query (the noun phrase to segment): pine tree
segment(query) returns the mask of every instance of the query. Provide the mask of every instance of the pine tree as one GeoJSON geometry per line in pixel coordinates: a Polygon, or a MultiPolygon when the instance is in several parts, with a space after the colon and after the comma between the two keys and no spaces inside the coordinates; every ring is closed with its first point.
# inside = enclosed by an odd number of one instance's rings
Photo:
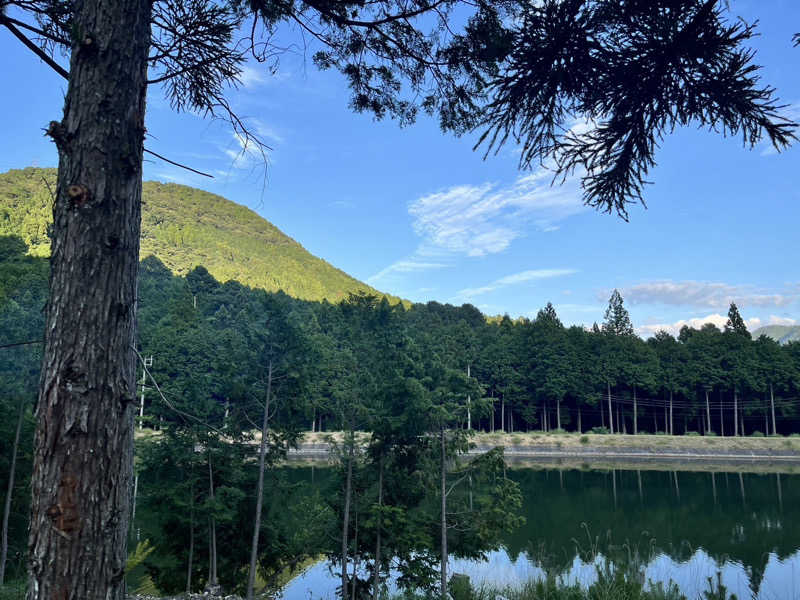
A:
{"type": "Polygon", "coordinates": [[[751,335],[747,329],[743,319],[739,313],[737,305],[733,302],[731,302],[728,314],[728,319],[724,328],[725,332],[732,332],[743,336],[751,340],[751,335]]]}
{"type": "Polygon", "coordinates": [[[602,331],[614,335],[634,335],[634,330],[627,309],[625,309],[622,296],[615,288],[609,300],[608,307],[605,313],[602,327],[602,331]]]}

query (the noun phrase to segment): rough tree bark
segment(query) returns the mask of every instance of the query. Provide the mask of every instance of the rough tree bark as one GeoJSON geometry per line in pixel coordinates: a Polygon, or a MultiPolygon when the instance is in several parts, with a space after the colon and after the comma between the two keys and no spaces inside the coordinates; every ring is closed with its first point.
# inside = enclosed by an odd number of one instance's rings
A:
{"type": "Polygon", "coordinates": [[[8,531],[10,512],[15,482],[16,463],[18,454],[19,443],[24,415],[25,400],[21,398],[19,401],[17,422],[9,471],[7,491],[4,506],[2,521],[2,531],[0,545],[0,586],[4,583],[7,558],[8,544],[8,531]]]}
{"type": "Polygon", "coordinates": [[[47,131],[58,147],[59,161],[53,227],[50,286],[39,397],[37,405],[29,546],[30,572],[29,600],[75,599],[88,600],[121,600],[125,593],[124,573],[131,494],[135,371],[136,282],[138,266],[147,55],[151,4],[148,0],[78,0],[73,3],[73,38],[69,80],[62,122],[52,122],[47,131]]]}
{"type": "Polygon", "coordinates": [[[268,364],[267,385],[261,432],[261,439],[259,449],[259,471],[257,493],[256,513],[254,519],[248,580],[247,589],[247,599],[252,600],[254,596],[254,591],[257,556],[263,498],[263,491],[264,469],[267,444],[267,440],[269,433],[269,416],[273,367],[273,363],[271,359],[268,364]]]}

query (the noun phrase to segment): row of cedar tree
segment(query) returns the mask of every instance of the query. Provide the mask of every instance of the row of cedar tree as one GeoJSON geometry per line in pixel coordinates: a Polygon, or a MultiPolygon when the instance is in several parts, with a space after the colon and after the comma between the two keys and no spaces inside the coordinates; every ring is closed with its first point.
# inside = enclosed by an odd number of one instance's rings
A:
{"type": "MultiPolygon", "coordinates": [[[[635,335],[620,295],[613,293],[602,326],[565,328],[549,303],[533,320],[487,319],[475,307],[430,303],[407,308],[361,293],[340,304],[305,302],[232,283],[219,284],[200,266],[184,277],[173,276],[155,257],[142,261],[139,294],[139,352],[153,360],[144,384],[142,427],[163,434],[138,445],[138,531],[157,548],[143,564],[162,592],[194,589],[215,578],[230,586],[240,585],[250,542],[242,533],[252,517],[254,472],[243,459],[254,450],[246,443],[260,427],[268,387],[270,396],[268,465],[274,463],[301,430],[373,432],[368,454],[360,456],[347,434],[339,447],[340,468],[329,482],[301,482],[286,472],[269,471],[258,561],[262,576],[274,575],[308,557],[324,554],[354,570],[361,561],[362,580],[345,575],[341,587],[371,594],[376,571],[381,581],[393,559],[408,586],[434,588],[442,550],[440,491],[447,475],[448,544],[455,554],[474,556],[499,544],[499,535],[517,522],[518,491],[503,475],[497,455],[447,474],[437,471],[441,456],[463,449],[463,431],[592,430],[639,433],[789,434],[798,429],[797,410],[800,385],[800,342],[781,346],[767,338],[752,340],[733,304],[724,332],[709,324],[700,330],[684,328],[677,339],[663,332],[645,341],[635,335]]],[[[38,382],[39,346],[33,344],[0,349],[0,481],[7,481],[19,408],[29,417],[24,421],[10,529],[9,573],[18,577],[23,572],[30,464],[31,410],[38,382]]],[[[47,285],[47,261],[25,255],[25,245],[16,238],[1,238],[0,249],[0,346],[40,338],[47,285]]]]}

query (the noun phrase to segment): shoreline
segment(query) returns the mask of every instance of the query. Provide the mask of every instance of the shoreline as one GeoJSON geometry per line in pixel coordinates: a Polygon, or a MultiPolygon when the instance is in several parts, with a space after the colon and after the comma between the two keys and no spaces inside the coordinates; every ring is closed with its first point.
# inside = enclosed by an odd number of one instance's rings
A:
{"type": "MultiPolygon", "coordinates": [[[[510,468],[612,469],[706,471],[751,471],[785,473],[800,473],[800,438],[769,437],[757,438],[698,436],[613,435],[608,434],[538,433],[511,434],[477,434],[472,437],[473,446],[467,455],[479,455],[501,445],[505,448],[506,459],[510,468]]],[[[331,438],[336,439],[342,435],[335,433],[306,433],[298,448],[289,452],[288,463],[329,461],[331,445],[327,440],[331,438]]],[[[362,434],[365,442],[368,435],[362,434]]]]}

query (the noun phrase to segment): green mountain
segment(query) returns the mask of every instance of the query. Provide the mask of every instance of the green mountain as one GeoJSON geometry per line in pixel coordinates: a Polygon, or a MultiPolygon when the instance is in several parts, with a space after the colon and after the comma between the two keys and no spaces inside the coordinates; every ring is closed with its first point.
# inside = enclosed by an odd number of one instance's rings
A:
{"type": "Polygon", "coordinates": [[[800,341],[800,325],[793,326],[783,325],[770,325],[768,326],[761,327],[752,332],[753,339],[756,339],[762,335],[765,335],[783,344],[793,341],[800,341]]]}
{"type": "MultiPolygon", "coordinates": [[[[352,292],[380,293],[305,250],[301,245],[251,210],[214,194],[185,186],[145,181],[143,188],[143,208],[140,258],[155,255],[175,274],[184,275],[196,266],[202,265],[219,281],[235,280],[250,287],[273,291],[283,290],[287,294],[301,299],[339,301],[352,292]]],[[[0,236],[18,235],[27,243],[31,256],[49,256],[48,225],[52,221],[51,198],[55,187],[56,169],[28,168],[0,174],[0,236]]]]}

